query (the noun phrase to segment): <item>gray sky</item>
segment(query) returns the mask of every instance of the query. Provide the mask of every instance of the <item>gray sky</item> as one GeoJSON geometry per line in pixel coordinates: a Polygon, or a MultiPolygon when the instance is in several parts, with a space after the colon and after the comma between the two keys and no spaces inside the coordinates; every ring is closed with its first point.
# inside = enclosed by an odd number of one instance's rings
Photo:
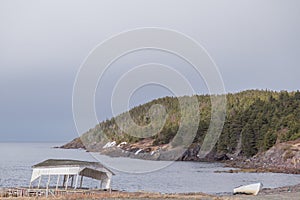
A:
{"type": "MultiPolygon", "coordinates": [[[[72,89],[76,74],[81,64],[91,50],[98,44],[109,37],[122,31],[140,27],[159,27],[177,30],[192,37],[205,47],[218,66],[224,81],[226,91],[233,92],[249,89],[293,90],[299,89],[300,59],[300,1],[296,0],[281,1],[277,0],[221,1],[214,0],[204,1],[176,1],[172,0],[130,1],[119,0],[95,1],[75,0],[63,1],[1,0],[0,5],[0,121],[0,141],[66,141],[78,136],[72,117],[72,89]]],[[[205,86],[198,87],[196,79],[187,65],[167,55],[157,54],[157,52],[144,52],[123,60],[115,64],[113,74],[118,74],[123,66],[146,62],[158,59],[162,60],[185,73],[198,93],[206,93],[205,86]]],[[[171,94],[162,88],[146,87],[136,93],[131,101],[131,105],[139,104],[155,98],[171,94]]],[[[110,118],[109,109],[98,114],[99,119],[110,118]]],[[[96,99],[100,96],[106,96],[98,93],[96,99]]]]}

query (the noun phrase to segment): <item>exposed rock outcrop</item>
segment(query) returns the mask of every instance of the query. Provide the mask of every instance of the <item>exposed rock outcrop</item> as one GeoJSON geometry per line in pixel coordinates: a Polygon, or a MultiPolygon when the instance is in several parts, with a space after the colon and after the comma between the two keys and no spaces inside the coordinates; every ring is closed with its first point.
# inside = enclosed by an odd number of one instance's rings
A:
{"type": "Polygon", "coordinates": [[[280,143],[274,146],[267,151],[256,155],[249,159],[236,159],[238,160],[228,162],[229,165],[235,167],[253,169],[257,169],[261,171],[283,172],[286,173],[295,173],[300,174],[300,139],[297,140],[283,143],[280,143]]]}
{"type": "Polygon", "coordinates": [[[80,138],[76,138],[74,139],[70,142],[60,147],[60,148],[69,149],[85,149],[85,147],[80,138]]]}

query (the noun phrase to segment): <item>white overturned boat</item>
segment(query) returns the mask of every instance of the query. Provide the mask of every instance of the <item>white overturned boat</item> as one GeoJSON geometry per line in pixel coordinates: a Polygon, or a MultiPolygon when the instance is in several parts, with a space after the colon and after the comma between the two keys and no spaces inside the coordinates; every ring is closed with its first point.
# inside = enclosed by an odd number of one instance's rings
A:
{"type": "Polygon", "coordinates": [[[252,184],[238,187],[234,189],[234,194],[244,194],[253,195],[257,195],[261,189],[262,189],[263,185],[262,183],[254,183],[256,184],[252,184]]]}

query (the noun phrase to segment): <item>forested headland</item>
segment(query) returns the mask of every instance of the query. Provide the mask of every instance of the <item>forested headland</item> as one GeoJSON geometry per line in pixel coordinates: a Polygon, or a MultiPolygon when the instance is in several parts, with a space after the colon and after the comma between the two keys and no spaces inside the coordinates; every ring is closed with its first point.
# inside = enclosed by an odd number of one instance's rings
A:
{"type": "MultiPolygon", "coordinates": [[[[263,90],[249,90],[247,91],[226,95],[227,103],[226,120],[220,137],[213,151],[219,154],[234,154],[246,157],[250,157],[258,153],[266,151],[272,147],[277,143],[292,141],[300,138],[300,91],[291,92],[283,91],[279,92],[263,90]]],[[[129,112],[136,124],[143,126],[151,122],[148,112],[152,105],[157,104],[163,105],[168,115],[163,128],[152,137],[147,139],[147,147],[149,152],[152,147],[166,145],[172,146],[174,142],[173,138],[177,133],[181,119],[179,107],[178,98],[172,97],[163,97],[133,108],[129,112]]],[[[134,137],[127,133],[121,131],[116,122],[115,117],[100,123],[81,136],[65,146],[66,148],[79,147],[80,140],[84,141],[84,144],[91,144],[95,151],[103,146],[102,140],[104,135],[111,141],[116,141],[116,145],[122,142],[127,142],[127,145],[138,143],[145,139],[134,137]]],[[[197,95],[199,102],[199,109],[201,114],[201,118],[196,136],[191,146],[201,146],[208,129],[211,118],[211,103],[209,95],[197,95]]],[[[116,117],[120,117],[126,121],[124,113],[116,117]]],[[[189,133],[189,126],[184,127],[187,134],[189,133]]],[[[189,97],[179,97],[183,99],[189,97]]]]}

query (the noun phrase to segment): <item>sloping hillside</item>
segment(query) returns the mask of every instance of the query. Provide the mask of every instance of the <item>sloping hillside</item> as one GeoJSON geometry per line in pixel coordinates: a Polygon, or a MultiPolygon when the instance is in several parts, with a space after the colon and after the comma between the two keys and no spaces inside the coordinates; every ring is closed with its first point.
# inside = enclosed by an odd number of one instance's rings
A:
{"type": "MultiPolygon", "coordinates": [[[[233,94],[227,94],[227,112],[226,121],[221,135],[216,146],[212,153],[208,155],[208,159],[226,159],[232,157],[251,157],[259,153],[265,152],[276,144],[289,141],[293,141],[300,138],[300,92],[288,92],[284,91],[280,92],[251,90],[233,94]]],[[[164,97],[136,107],[129,111],[131,116],[138,125],[147,125],[150,121],[147,115],[150,107],[154,104],[159,104],[164,106],[168,115],[165,125],[155,136],[146,139],[134,137],[127,133],[122,132],[116,124],[115,118],[102,122],[95,127],[82,135],[80,139],[76,139],[68,144],[64,145],[63,148],[85,148],[90,151],[103,151],[102,147],[107,141],[103,141],[104,135],[111,141],[116,141],[115,149],[109,152],[119,149],[135,154],[139,149],[141,153],[149,153],[160,149],[172,147],[171,141],[176,134],[180,123],[180,114],[179,110],[178,99],[173,97],[164,97]],[[116,146],[122,142],[125,144],[116,149],[116,146]],[[83,141],[83,145],[80,141],[83,141]]],[[[198,131],[193,143],[189,149],[183,156],[182,160],[195,160],[209,126],[211,116],[210,111],[211,107],[210,98],[208,95],[197,96],[200,103],[199,109],[201,114],[201,120],[198,126],[198,131]]],[[[189,133],[189,127],[185,127],[185,131],[189,133]]],[[[128,120],[121,115],[116,117],[123,117],[122,120],[128,120]]]]}

